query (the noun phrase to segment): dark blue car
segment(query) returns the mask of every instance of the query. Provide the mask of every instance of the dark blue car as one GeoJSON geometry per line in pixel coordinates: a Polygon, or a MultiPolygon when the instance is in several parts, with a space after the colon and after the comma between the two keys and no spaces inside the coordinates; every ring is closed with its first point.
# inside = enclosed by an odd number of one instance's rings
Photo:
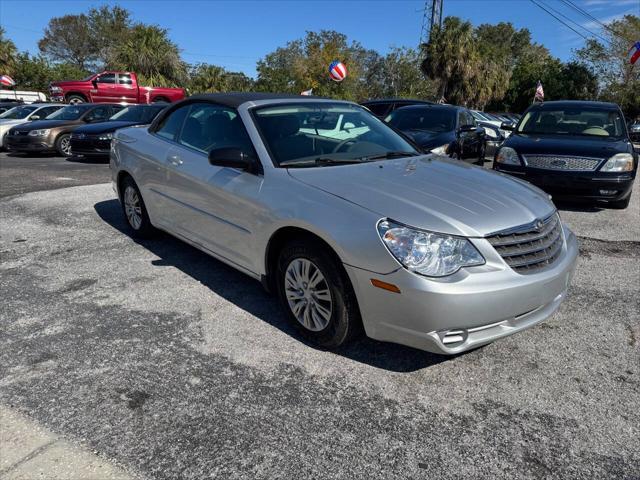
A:
{"type": "Polygon", "coordinates": [[[495,155],[494,169],[523,178],[558,198],[586,199],[606,202],[611,208],[626,208],[629,203],[638,165],[638,155],[630,139],[623,113],[616,104],[600,102],[578,101],[552,101],[533,105],[528,109],[515,127],[503,125],[504,129],[512,129],[513,133],[502,145],[495,155]]]}

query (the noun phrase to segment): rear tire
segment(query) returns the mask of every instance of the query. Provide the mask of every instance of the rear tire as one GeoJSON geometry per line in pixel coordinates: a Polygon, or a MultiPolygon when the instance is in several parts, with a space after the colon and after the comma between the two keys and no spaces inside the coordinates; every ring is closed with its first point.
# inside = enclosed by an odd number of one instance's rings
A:
{"type": "Polygon", "coordinates": [[[122,182],[120,188],[120,201],[123,214],[128,225],[132,232],[133,238],[150,238],[157,232],[151,223],[142,197],[140,191],[135,182],[129,175],[122,182]]]}
{"type": "Polygon", "coordinates": [[[295,240],[285,245],[279,256],[276,274],[276,283],[280,302],[291,322],[302,335],[313,343],[325,348],[336,348],[348,342],[361,331],[361,319],[354,291],[346,274],[339,263],[325,246],[316,241],[310,240],[295,240]]]}
{"type": "Polygon", "coordinates": [[[55,144],[55,148],[59,155],[65,157],[70,157],[71,153],[70,134],[60,134],[56,139],[55,144]]]}

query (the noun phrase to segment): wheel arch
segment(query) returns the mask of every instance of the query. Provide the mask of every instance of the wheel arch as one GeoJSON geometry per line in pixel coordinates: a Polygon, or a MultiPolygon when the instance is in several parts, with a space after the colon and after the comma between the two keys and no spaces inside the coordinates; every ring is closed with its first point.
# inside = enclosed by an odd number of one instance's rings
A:
{"type": "MultiPolygon", "coordinates": [[[[297,226],[283,226],[272,233],[267,243],[264,256],[264,269],[265,273],[262,278],[263,285],[269,292],[275,292],[275,273],[277,266],[278,256],[284,245],[293,240],[302,239],[317,243],[333,256],[340,268],[344,270],[342,259],[334,247],[326,240],[319,235],[305,228],[297,226]]],[[[346,278],[349,279],[345,271],[346,278]]]]}

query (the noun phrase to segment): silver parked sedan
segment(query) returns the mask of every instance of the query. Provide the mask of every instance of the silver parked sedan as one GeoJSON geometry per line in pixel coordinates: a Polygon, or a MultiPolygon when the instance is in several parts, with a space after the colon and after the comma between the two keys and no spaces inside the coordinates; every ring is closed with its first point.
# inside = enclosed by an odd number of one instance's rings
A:
{"type": "Polygon", "coordinates": [[[133,235],[146,236],[162,229],[259,280],[279,297],[285,312],[304,335],[323,347],[336,347],[346,342],[363,327],[368,336],[444,354],[459,353],[535,325],[555,313],[564,298],[575,267],[578,249],[575,236],[562,222],[548,196],[528,183],[444,157],[418,153],[410,143],[362,107],[349,102],[267,94],[215,94],[191,97],[166,109],[150,126],[118,130],[112,143],[111,164],[113,183],[133,235]]]}

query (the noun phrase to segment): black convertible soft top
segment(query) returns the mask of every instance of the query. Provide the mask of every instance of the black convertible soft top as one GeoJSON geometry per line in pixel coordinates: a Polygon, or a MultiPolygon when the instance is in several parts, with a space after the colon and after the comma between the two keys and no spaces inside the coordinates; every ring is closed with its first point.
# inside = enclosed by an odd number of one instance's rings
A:
{"type": "Polygon", "coordinates": [[[320,97],[313,97],[280,93],[246,92],[239,92],[237,93],[221,93],[201,94],[188,97],[188,101],[201,100],[213,101],[221,105],[236,108],[246,102],[263,100],[286,99],[296,100],[305,99],[322,98],[320,97]]]}

